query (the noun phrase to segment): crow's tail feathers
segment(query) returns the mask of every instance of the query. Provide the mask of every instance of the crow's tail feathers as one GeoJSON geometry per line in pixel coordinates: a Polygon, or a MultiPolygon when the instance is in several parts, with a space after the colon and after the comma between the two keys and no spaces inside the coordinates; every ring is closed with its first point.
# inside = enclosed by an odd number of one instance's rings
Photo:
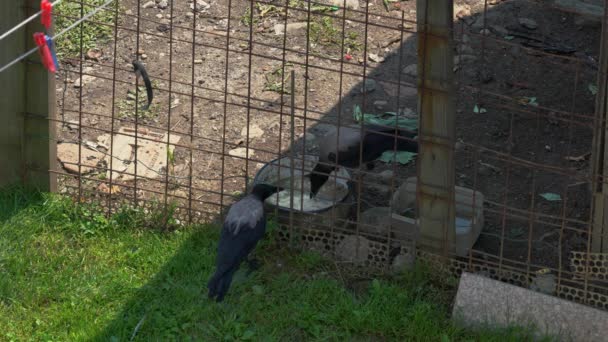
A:
{"type": "Polygon", "coordinates": [[[208,284],[208,296],[210,299],[214,299],[218,302],[221,302],[224,298],[230,287],[232,280],[234,274],[236,270],[235,268],[232,268],[220,274],[219,269],[210,280],[208,284]]]}

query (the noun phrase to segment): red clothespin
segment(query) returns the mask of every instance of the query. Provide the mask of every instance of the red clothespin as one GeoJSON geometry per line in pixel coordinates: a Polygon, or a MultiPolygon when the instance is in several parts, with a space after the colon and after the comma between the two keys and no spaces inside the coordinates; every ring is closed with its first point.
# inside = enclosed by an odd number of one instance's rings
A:
{"type": "Polygon", "coordinates": [[[49,48],[44,34],[40,32],[38,32],[33,34],[36,45],[39,47],[39,51],[41,58],[42,62],[46,69],[55,74],[56,70],[54,61],[51,52],[49,48]]]}
{"type": "Polygon", "coordinates": [[[52,4],[47,0],[42,0],[40,5],[41,9],[41,22],[45,27],[48,30],[50,27],[52,19],[52,4]]]}

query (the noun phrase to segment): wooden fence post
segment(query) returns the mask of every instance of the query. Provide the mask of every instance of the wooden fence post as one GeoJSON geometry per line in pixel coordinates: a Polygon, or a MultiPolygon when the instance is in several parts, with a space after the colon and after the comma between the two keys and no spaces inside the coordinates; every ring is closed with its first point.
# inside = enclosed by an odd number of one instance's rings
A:
{"type": "Polygon", "coordinates": [[[608,183],[606,185],[608,173],[608,151],[606,147],[608,136],[608,126],[606,122],[608,116],[608,41],[608,6],[604,10],[604,15],[602,25],[600,63],[598,75],[598,91],[596,99],[595,114],[595,124],[593,138],[592,161],[592,172],[593,178],[592,185],[593,215],[592,220],[593,224],[592,229],[592,251],[599,253],[608,253],[608,183]]]}
{"type": "Polygon", "coordinates": [[[455,128],[455,103],[454,99],[455,89],[453,71],[453,0],[417,0],[418,48],[418,111],[420,116],[417,197],[420,228],[420,246],[431,251],[441,252],[445,255],[452,252],[455,238],[454,150],[455,128]]]}
{"type": "MultiPolygon", "coordinates": [[[[56,175],[48,171],[56,166],[56,147],[54,130],[55,124],[50,119],[54,118],[55,106],[55,88],[54,75],[49,73],[39,62],[38,54],[33,54],[23,61],[0,73],[0,126],[0,186],[15,183],[36,187],[44,191],[56,191],[56,175]]],[[[0,65],[4,65],[35,46],[33,39],[33,32],[46,32],[37,18],[23,28],[0,41],[0,65]]],[[[32,0],[17,1],[13,0],[0,0],[0,32],[4,33],[40,9],[40,1],[32,0]]]]}

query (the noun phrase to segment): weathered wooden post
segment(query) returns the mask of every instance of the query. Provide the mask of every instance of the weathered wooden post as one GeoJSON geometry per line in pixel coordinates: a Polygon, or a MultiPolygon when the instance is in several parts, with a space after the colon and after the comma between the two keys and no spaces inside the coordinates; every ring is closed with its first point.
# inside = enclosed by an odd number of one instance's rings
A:
{"type": "MultiPolygon", "coordinates": [[[[55,88],[54,75],[50,74],[39,62],[38,54],[33,54],[21,62],[0,73],[0,162],[0,186],[15,183],[36,187],[44,191],[54,191],[56,186],[56,175],[50,172],[56,164],[56,146],[54,134],[55,123],[50,120],[54,118],[55,104],[54,92],[55,88]]],[[[38,18],[21,29],[0,41],[0,66],[3,66],[34,47],[33,33],[45,31],[38,18]]],[[[0,34],[5,32],[38,11],[40,7],[40,0],[0,0],[0,34]]]]}
{"type": "Polygon", "coordinates": [[[608,151],[606,148],[608,136],[608,125],[605,123],[608,118],[608,35],[608,7],[605,7],[602,25],[601,44],[600,63],[598,75],[598,91],[596,99],[594,137],[592,156],[592,170],[593,180],[592,184],[593,204],[592,252],[601,253],[608,253],[608,186],[606,178],[608,175],[608,151]]]}
{"type": "Polygon", "coordinates": [[[453,68],[453,0],[417,0],[418,48],[418,111],[420,116],[417,197],[420,232],[419,245],[423,248],[446,255],[452,252],[455,236],[454,152],[455,126],[455,90],[453,68]]]}

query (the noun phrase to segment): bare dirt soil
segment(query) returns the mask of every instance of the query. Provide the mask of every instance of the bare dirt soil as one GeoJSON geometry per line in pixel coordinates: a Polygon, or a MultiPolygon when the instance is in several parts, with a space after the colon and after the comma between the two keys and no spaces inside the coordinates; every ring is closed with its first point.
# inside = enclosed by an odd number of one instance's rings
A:
{"type": "MultiPolygon", "coordinates": [[[[162,10],[162,0],[145,9],[146,1],[122,0],[115,41],[113,31],[108,41],[99,45],[101,57],[84,61],[83,87],[76,87],[80,65],[77,59],[64,58],[57,88],[58,113],[72,125],[58,124],[59,140],[77,142],[79,131],[73,120],[82,120],[81,138],[94,143],[101,135],[135,123],[135,108],[128,92],[136,90],[131,61],[137,57],[144,62],[155,87],[153,106],[148,112],[138,111],[137,123],[141,129],[181,136],[174,153],[169,153],[169,178],[164,169],[153,179],[137,178],[138,200],[149,200],[166,191],[187,209],[190,185],[197,220],[215,216],[221,204],[229,204],[231,196],[245,189],[245,174],[251,179],[260,166],[286,152],[290,145],[290,93],[289,73],[295,70],[295,131],[297,151],[315,152],[315,139],[331,130],[333,125],[353,123],[353,106],[358,105],[367,113],[417,111],[416,79],[410,66],[416,64],[415,1],[393,2],[388,12],[381,1],[370,1],[367,14],[364,1],[356,2],[359,11],[334,10],[311,4],[311,14],[306,1],[290,1],[287,24],[311,22],[310,33],[307,37],[305,24],[288,25],[286,37],[276,32],[285,24],[284,1],[255,4],[242,0],[197,2],[205,10],[192,15],[191,2],[177,0],[162,10]],[[368,89],[362,93],[363,74],[368,80],[368,89]]],[[[456,183],[483,192],[486,202],[484,231],[474,248],[489,254],[542,266],[557,267],[570,250],[586,249],[589,212],[589,154],[591,146],[599,35],[599,27],[575,24],[575,16],[532,1],[489,1],[484,27],[483,1],[458,1],[455,8],[456,74],[458,82],[457,110],[456,183]],[[546,193],[560,194],[561,201],[548,201],[539,195],[546,193]]],[[[416,163],[394,166],[377,161],[363,188],[361,207],[387,206],[392,192],[390,183],[373,176],[387,170],[395,171],[395,185],[416,174],[416,163]]],[[[106,180],[105,165],[82,180],[83,189],[98,190],[99,180],[106,180]]],[[[112,180],[120,189],[116,197],[133,197],[133,181],[112,180]]],[[[78,185],[77,177],[62,177],[63,187],[78,185]]],[[[143,87],[137,96],[145,99],[143,87]]]]}

